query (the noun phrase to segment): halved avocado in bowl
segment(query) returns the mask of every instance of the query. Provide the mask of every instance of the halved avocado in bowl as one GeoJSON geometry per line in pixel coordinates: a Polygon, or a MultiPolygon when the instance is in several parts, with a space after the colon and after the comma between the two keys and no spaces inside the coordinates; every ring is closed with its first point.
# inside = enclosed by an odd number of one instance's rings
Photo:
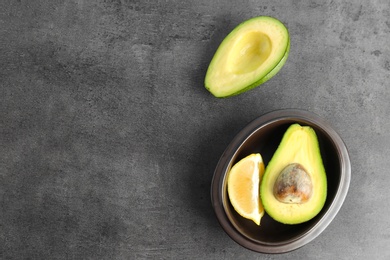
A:
{"type": "Polygon", "coordinates": [[[286,224],[299,224],[308,221],[317,215],[321,210],[325,203],[327,194],[327,178],[321,154],[318,139],[315,130],[309,126],[302,126],[294,122],[287,130],[283,136],[282,140],[267,166],[261,185],[260,192],[263,204],[268,214],[276,221],[286,224]]]}

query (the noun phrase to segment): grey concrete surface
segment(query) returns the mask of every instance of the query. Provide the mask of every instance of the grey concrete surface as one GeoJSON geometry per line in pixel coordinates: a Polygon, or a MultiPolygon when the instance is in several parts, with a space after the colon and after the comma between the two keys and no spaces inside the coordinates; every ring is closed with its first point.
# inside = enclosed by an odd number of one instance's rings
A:
{"type": "Polygon", "coordinates": [[[0,259],[390,259],[389,189],[390,185],[390,5],[388,0],[294,1],[136,1],[96,1],[76,0],[54,1],[2,0],[0,7],[0,259]],[[352,180],[347,198],[337,217],[320,236],[306,246],[284,255],[259,254],[241,247],[229,238],[219,226],[210,204],[210,185],[213,171],[222,152],[237,132],[253,119],[267,112],[282,108],[301,108],[320,114],[337,130],[349,149],[352,166],[352,180]],[[242,21],[258,15],[274,16],[284,22],[291,33],[291,55],[282,71],[261,87],[229,99],[215,99],[203,87],[205,71],[217,47],[226,34],[242,21]]]}

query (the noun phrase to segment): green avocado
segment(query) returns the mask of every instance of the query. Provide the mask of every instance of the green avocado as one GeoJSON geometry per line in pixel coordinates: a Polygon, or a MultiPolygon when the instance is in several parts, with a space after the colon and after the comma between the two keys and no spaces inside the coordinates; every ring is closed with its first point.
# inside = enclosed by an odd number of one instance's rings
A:
{"type": "Polygon", "coordinates": [[[278,73],[285,63],[288,57],[290,48],[290,38],[287,28],[278,20],[274,18],[266,16],[260,16],[247,20],[239,25],[227,35],[218,48],[208,67],[205,79],[205,87],[216,97],[227,97],[240,94],[264,83],[278,73]]]}
{"type": "Polygon", "coordinates": [[[262,203],[267,214],[277,221],[286,224],[297,224],[305,222],[316,216],[322,209],[326,200],[327,192],[327,178],[320,151],[318,139],[314,129],[308,126],[302,126],[298,124],[292,124],[285,133],[275,153],[266,167],[264,175],[260,185],[260,194],[262,203]]]}

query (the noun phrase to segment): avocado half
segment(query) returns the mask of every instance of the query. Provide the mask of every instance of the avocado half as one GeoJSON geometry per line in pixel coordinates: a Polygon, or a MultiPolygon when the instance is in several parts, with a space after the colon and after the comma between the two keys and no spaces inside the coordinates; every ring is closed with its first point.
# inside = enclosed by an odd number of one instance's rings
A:
{"type": "Polygon", "coordinates": [[[326,200],[327,192],[327,180],[316,133],[310,126],[302,126],[298,124],[292,124],[285,133],[276,151],[267,166],[260,186],[260,195],[264,208],[268,215],[277,221],[286,224],[297,224],[305,222],[316,216],[322,209],[326,200]],[[279,201],[275,193],[275,186],[281,173],[292,164],[300,165],[307,173],[312,185],[311,192],[311,196],[305,203],[287,203],[279,201]]]}
{"type": "Polygon", "coordinates": [[[225,97],[237,95],[263,84],[279,72],[285,63],[289,54],[290,46],[289,32],[282,22],[272,17],[264,16],[260,16],[247,20],[239,25],[227,35],[220,45],[211,61],[206,74],[205,81],[205,86],[215,97],[225,97]]]}

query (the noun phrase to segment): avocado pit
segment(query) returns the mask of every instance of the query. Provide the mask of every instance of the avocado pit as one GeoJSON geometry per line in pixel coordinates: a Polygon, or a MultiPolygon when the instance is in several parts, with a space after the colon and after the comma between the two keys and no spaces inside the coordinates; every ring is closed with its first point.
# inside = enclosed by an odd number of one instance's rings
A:
{"type": "Polygon", "coordinates": [[[313,185],[310,176],[302,165],[298,163],[291,163],[284,168],[280,173],[276,180],[274,185],[273,190],[274,195],[277,200],[283,203],[292,204],[301,204],[309,201],[312,195],[313,191],[313,185]]]}

